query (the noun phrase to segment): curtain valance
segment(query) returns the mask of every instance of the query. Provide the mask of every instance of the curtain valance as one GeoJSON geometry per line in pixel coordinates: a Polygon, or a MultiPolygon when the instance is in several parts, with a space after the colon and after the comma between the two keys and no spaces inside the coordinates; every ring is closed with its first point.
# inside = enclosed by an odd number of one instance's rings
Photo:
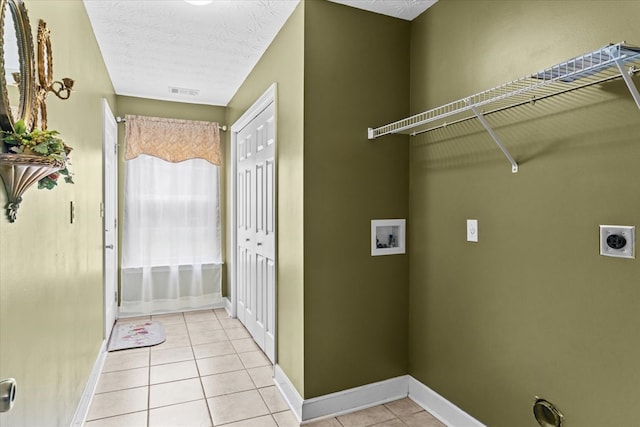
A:
{"type": "Polygon", "coordinates": [[[174,163],[197,158],[203,159],[215,165],[221,165],[220,146],[220,137],[219,124],[214,122],[173,119],[131,115],[126,115],[125,160],[137,158],[141,154],[147,154],[174,163]]]}

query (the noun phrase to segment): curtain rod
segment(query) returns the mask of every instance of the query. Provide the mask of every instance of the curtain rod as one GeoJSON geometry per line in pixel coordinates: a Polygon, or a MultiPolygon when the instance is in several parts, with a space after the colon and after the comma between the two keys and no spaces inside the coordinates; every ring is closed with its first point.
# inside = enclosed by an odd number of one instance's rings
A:
{"type": "MultiPolygon", "coordinates": [[[[125,123],[126,121],[126,119],[120,116],[116,116],[116,118],[115,118],[117,123],[125,123]]],[[[226,132],[227,130],[227,125],[218,125],[219,129],[226,132]]]]}

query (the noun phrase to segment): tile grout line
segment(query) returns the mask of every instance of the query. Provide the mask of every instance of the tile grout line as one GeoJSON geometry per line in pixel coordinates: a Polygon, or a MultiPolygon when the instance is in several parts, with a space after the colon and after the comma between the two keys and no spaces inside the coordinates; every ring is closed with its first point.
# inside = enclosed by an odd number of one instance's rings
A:
{"type": "MultiPolygon", "coordinates": [[[[188,345],[180,346],[181,347],[189,347],[191,359],[195,365],[196,370],[204,402],[207,410],[210,424],[214,427],[213,418],[213,414],[209,405],[204,385],[202,372],[197,362],[201,359],[214,358],[217,356],[204,357],[199,359],[196,356],[192,336],[192,332],[189,327],[190,324],[201,322],[218,322],[219,329],[223,331],[227,341],[233,350],[232,354],[239,359],[241,368],[235,370],[222,372],[217,374],[233,372],[242,372],[248,376],[252,386],[252,390],[258,392],[261,401],[268,412],[263,415],[243,419],[238,421],[250,420],[268,415],[272,422],[279,425],[273,413],[287,412],[287,410],[273,412],[267,403],[264,396],[260,391],[262,389],[267,389],[268,386],[261,387],[251,375],[245,361],[239,356],[243,353],[249,353],[254,351],[264,354],[259,348],[253,349],[248,349],[245,347],[236,347],[233,343],[232,335],[236,338],[235,341],[252,338],[250,337],[239,336],[235,333],[230,336],[229,329],[244,329],[243,325],[238,325],[228,322],[222,322],[218,312],[212,311],[213,319],[204,320],[197,318],[190,323],[184,313],[180,313],[180,321],[176,322],[172,322],[169,324],[183,324],[189,341],[188,345]],[[244,348],[247,351],[239,351],[244,348]]],[[[146,362],[145,366],[139,367],[147,369],[145,389],[147,393],[146,400],[146,408],[141,411],[134,411],[117,414],[99,418],[104,419],[141,412],[146,413],[146,427],[152,427],[152,421],[150,415],[151,410],[166,407],[198,401],[201,399],[190,400],[187,402],[178,402],[160,406],[157,408],[151,408],[151,389],[153,384],[151,384],[151,368],[155,366],[159,366],[183,362],[181,361],[170,361],[171,357],[167,358],[165,362],[153,366],[153,350],[147,348],[146,362]]],[[[162,321],[162,319],[153,319],[153,316],[141,316],[138,320],[155,320],[162,321]]],[[[266,365],[254,366],[251,368],[268,368],[273,369],[273,365],[269,363],[266,365]]],[[[128,367],[128,368],[107,372],[120,372],[129,370],[140,369],[128,367]]],[[[223,395],[232,395],[240,392],[240,391],[232,393],[226,393],[223,395]]],[[[180,381],[182,379],[176,379],[165,383],[180,381]]],[[[180,347],[170,347],[165,350],[171,350],[180,347]]],[[[209,343],[201,343],[204,345],[209,343]]],[[[129,387],[130,389],[137,387],[129,387]]]]}
{"type": "MultiPolygon", "coordinates": [[[[204,401],[211,426],[215,426],[213,419],[213,415],[207,399],[206,393],[202,379],[202,374],[199,366],[197,360],[193,346],[193,342],[191,339],[191,333],[189,329],[189,325],[186,318],[184,318],[186,328],[194,363],[198,374],[198,378],[204,401]]],[[[212,310],[212,313],[217,322],[217,317],[212,310]]]]}
{"type": "MultiPolygon", "coordinates": [[[[170,347],[161,351],[165,350],[170,351],[180,347],[184,348],[183,356],[176,357],[176,359],[189,355],[195,366],[200,387],[208,417],[208,421],[213,427],[213,413],[209,405],[204,385],[202,372],[197,362],[204,359],[220,357],[225,355],[210,356],[199,359],[196,357],[194,345],[192,339],[192,332],[189,328],[190,324],[203,322],[201,326],[208,330],[204,323],[218,322],[227,339],[223,342],[229,342],[233,352],[228,354],[239,358],[241,368],[217,373],[213,373],[209,376],[219,375],[234,372],[242,372],[248,375],[252,389],[235,391],[231,393],[225,393],[219,396],[227,396],[240,393],[244,391],[253,390],[257,391],[260,396],[260,400],[267,409],[267,413],[223,424],[226,426],[232,423],[253,420],[269,415],[269,419],[279,427],[278,420],[274,415],[289,412],[289,409],[274,411],[267,403],[267,399],[260,390],[266,390],[271,386],[267,383],[262,381],[261,377],[254,378],[249,372],[250,369],[260,369],[264,368],[273,371],[273,366],[270,362],[264,365],[249,367],[239,355],[256,351],[255,352],[265,354],[258,348],[254,347],[250,348],[244,344],[239,344],[246,338],[235,333],[231,334],[237,338],[232,340],[228,332],[232,329],[242,329],[242,325],[238,326],[235,322],[221,322],[222,318],[213,310],[213,316],[209,316],[208,319],[203,321],[202,318],[196,318],[189,322],[183,313],[179,313],[179,321],[169,323],[184,325],[184,329],[187,335],[188,342],[178,347],[170,347]],[[233,344],[234,341],[238,341],[238,347],[233,344]],[[189,351],[184,347],[189,347],[189,351]]],[[[152,409],[166,408],[187,403],[198,402],[202,399],[196,399],[183,402],[177,402],[163,405],[156,408],[151,408],[150,404],[151,396],[151,368],[176,363],[185,363],[189,361],[176,360],[171,361],[175,356],[168,356],[165,362],[152,365],[154,358],[152,348],[148,348],[146,357],[141,360],[146,360],[146,366],[141,366],[138,368],[129,367],[107,372],[106,374],[135,370],[143,368],[147,369],[145,387],[147,391],[146,402],[147,407],[139,411],[130,411],[119,414],[105,416],[91,421],[95,421],[137,413],[146,413],[146,426],[150,427],[153,425],[150,415],[152,409]]],[[[382,423],[389,422],[406,427],[409,425],[401,416],[407,417],[424,412],[429,412],[422,410],[408,413],[396,414],[386,403],[381,405],[390,412],[393,418],[383,422],[382,423]]],[[[338,416],[331,419],[336,423],[336,427],[345,427],[348,420],[344,419],[340,420],[338,416]]],[[[175,382],[184,380],[180,378],[176,378],[159,384],[175,382]]],[[[182,334],[181,329],[176,327],[178,336],[182,334]]],[[[256,360],[248,359],[249,365],[253,364],[256,360]]],[[[127,389],[143,388],[139,386],[132,386],[127,389]]],[[[369,426],[374,427],[380,424],[380,422],[377,424],[366,424],[369,426]]],[[[193,333],[199,330],[194,328],[193,333]]],[[[102,393],[108,393],[111,391],[105,391],[102,393]]],[[[251,340],[250,336],[245,339],[251,340]]],[[[210,344],[206,342],[201,345],[210,344]]],[[[212,399],[218,396],[211,396],[212,399]]],[[[112,390],[117,392],[122,390],[112,390]]],[[[273,408],[278,408],[277,404],[273,408]]],[[[214,344],[220,341],[214,341],[214,344]]],[[[101,375],[106,373],[102,372],[101,375]]]]}
{"type": "MultiPolygon", "coordinates": [[[[241,363],[243,367],[242,371],[244,371],[252,382],[254,389],[258,394],[260,398],[268,412],[269,417],[277,426],[278,424],[277,420],[274,418],[273,413],[270,408],[259,389],[261,389],[251,375],[249,374],[248,369],[245,363],[240,356],[240,353],[236,347],[232,343],[233,339],[228,334],[227,330],[232,328],[225,328],[224,324],[220,323],[226,336],[234,349],[235,355],[239,358],[241,363]]],[[[253,417],[241,420],[235,421],[236,422],[240,421],[244,421],[252,419],[256,419],[264,415],[259,416],[253,417]]],[[[227,393],[230,394],[237,394],[235,393],[227,393]]],[[[217,318],[217,312],[216,315],[217,318]]],[[[220,321],[220,319],[217,320],[220,321]]]]}

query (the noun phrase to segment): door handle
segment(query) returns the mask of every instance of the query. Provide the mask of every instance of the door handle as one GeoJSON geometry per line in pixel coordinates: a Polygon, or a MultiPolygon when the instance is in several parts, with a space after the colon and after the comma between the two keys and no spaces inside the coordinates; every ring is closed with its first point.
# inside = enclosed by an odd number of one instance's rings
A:
{"type": "Polygon", "coordinates": [[[262,246],[262,242],[257,242],[257,246],[262,246]]]}
{"type": "Polygon", "coordinates": [[[16,380],[12,378],[10,378],[0,381],[0,413],[4,412],[8,412],[12,407],[14,403],[16,396],[16,380]]]}
{"type": "Polygon", "coordinates": [[[246,238],[245,241],[248,242],[250,241],[250,238],[246,238]]]}
{"type": "Polygon", "coordinates": [[[114,245],[112,244],[108,244],[110,245],[106,245],[105,248],[108,249],[114,249],[114,245]]]}

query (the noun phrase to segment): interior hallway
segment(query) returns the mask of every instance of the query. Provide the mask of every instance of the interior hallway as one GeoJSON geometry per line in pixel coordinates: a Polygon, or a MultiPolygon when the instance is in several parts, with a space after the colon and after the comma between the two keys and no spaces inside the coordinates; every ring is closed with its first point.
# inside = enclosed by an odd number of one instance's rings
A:
{"type": "MultiPolygon", "coordinates": [[[[218,309],[125,319],[118,321],[122,323],[151,319],[161,321],[166,333],[167,341],[155,347],[109,352],[87,418],[86,427],[209,427],[213,426],[238,427],[291,427],[299,425],[275,386],[273,380],[273,367],[238,320],[230,318],[224,309],[218,309]]],[[[409,399],[404,399],[353,413],[308,424],[313,427],[401,427],[405,426],[440,427],[445,426],[409,399]]]]}

